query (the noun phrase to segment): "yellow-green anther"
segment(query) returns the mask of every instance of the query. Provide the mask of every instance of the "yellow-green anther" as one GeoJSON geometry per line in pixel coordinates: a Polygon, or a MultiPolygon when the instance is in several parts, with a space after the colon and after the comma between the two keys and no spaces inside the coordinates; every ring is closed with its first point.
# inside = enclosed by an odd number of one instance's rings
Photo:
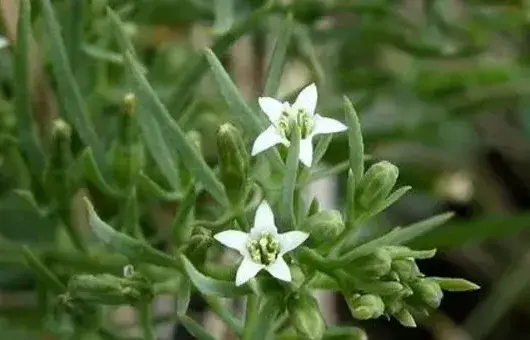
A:
{"type": "Polygon", "coordinates": [[[248,250],[251,257],[253,261],[260,264],[267,265],[271,264],[275,261],[278,256],[280,250],[280,246],[278,241],[269,233],[265,233],[260,236],[260,238],[251,240],[248,245],[248,250]]]}

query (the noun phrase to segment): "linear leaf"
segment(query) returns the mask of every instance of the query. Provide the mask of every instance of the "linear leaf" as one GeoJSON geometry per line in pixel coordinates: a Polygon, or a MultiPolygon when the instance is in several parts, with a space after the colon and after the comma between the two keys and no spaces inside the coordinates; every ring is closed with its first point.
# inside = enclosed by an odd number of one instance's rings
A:
{"type": "Polygon", "coordinates": [[[85,197],[85,203],[88,211],[89,219],[89,225],[98,239],[111,249],[124,255],[134,261],[151,263],[160,266],[167,267],[180,268],[179,263],[171,257],[151,247],[147,244],[117,231],[100,219],[89,200],[85,197]]]}
{"type": "MultiPolygon", "coordinates": [[[[257,115],[255,111],[247,104],[221,63],[212,50],[206,49],[205,54],[220,91],[238,122],[238,124],[245,130],[256,136],[266,128],[265,115],[257,115]]],[[[278,152],[275,148],[267,152],[267,154],[273,166],[278,170],[283,169],[283,164],[278,152]]]]}
{"type": "Polygon", "coordinates": [[[515,234],[530,224],[530,213],[522,213],[515,215],[511,215],[501,216],[503,215],[481,217],[470,221],[454,222],[448,224],[443,227],[430,232],[417,238],[408,244],[413,247],[422,249],[452,247],[470,243],[478,243],[488,239],[502,237],[515,234]]]}
{"type": "Polygon", "coordinates": [[[346,121],[348,126],[348,132],[349,155],[350,167],[353,172],[355,179],[355,183],[361,183],[361,180],[364,174],[364,149],[363,138],[357,112],[348,98],[344,96],[343,99],[343,104],[345,112],[346,121]]]}
{"type": "Polygon", "coordinates": [[[193,319],[185,315],[179,315],[178,317],[179,321],[194,338],[201,340],[216,340],[209,332],[193,319]]]}
{"type": "Polygon", "coordinates": [[[57,81],[58,89],[68,120],[75,126],[77,132],[85,144],[91,147],[98,165],[105,174],[106,170],[105,150],[100,138],[97,134],[92,123],[86,103],[83,99],[77,83],[74,77],[68,60],[59,25],[55,16],[50,0],[42,0],[43,6],[43,14],[49,52],[53,72],[57,81]]]}
{"type": "Polygon", "coordinates": [[[29,81],[29,43],[31,34],[30,11],[31,11],[29,0],[21,0],[19,10],[19,19],[17,29],[17,40],[15,54],[15,109],[17,116],[17,122],[21,147],[26,154],[31,169],[34,174],[38,174],[42,172],[45,163],[43,154],[41,150],[34,123],[31,105],[31,93],[29,81]]]}
{"type": "MultiPolygon", "coordinates": [[[[125,59],[127,67],[133,77],[140,105],[139,116],[143,134],[145,139],[149,139],[153,138],[152,133],[156,133],[155,129],[156,123],[148,117],[154,116],[158,122],[158,128],[168,129],[171,133],[161,134],[172,139],[167,142],[176,149],[182,158],[186,167],[213,197],[221,204],[226,205],[228,201],[222,183],[216,178],[214,173],[204,160],[190,143],[182,130],[172,118],[157,96],[155,92],[145,78],[130,52],[125,52],[125,59]],[[149,121],[153,124],[147,128],[144,123],[149,121]]],[[[162,139],[159,146],[167,145],[162,139]]],[[[156,154],[157,150],[152,150],[156,154]]],[[[172,178],[173,182],[177,178],[172,178]]]]}
{"type": "Polygon", "coordinates": [[[211,295],[223,297],[228,297],[239,296],[242,294],[246,294],[251,292],[247,285],[241,286],[237,286],[231,282],[214,279],[206,276],[198,271],[186,257],[182,256],[181,258],[183,262],[185,271],[196,288],[202,293],[206,295],[211,295]]]}
{"type": "Polygon", "coordinates": [[[293,29],[293,18],[292,14],[288,14],[278,32],[278,36],[269,64],[263,92],[263,96],[270,96],[275,97],[279,88],[283,72],[283,69],[285,62],[287,50],[291,37],[293,29]]]}

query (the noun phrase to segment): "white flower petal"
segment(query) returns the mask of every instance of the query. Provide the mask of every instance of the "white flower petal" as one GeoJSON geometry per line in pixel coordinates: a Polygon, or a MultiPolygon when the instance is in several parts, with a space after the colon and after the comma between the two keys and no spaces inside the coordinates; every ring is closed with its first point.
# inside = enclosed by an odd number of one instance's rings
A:
{"type": "Polygon", "coordinates": [[[312,116],[315,112],[318,97],[316,85],[313,83],[306,87],[301,91],[297,97],[293,106],[297,108],[303,108],[306,112],[308,114],[312,116]]]}
{"type": "Polygon", "coordinates": [[[305,241],[306,241],[309,236],[309,234],[305,232],[299,231],[291,231],[278,235],[278,240],[280,244],[280,254],[282,255],[296,248],[301,245],[305,241]]]}
{"type": "Polygon", "coordinates": [[[254,156],[263,151],[277,144],[282,143],[287,143],[284,139],[278,132],[274,125],[271,125],[264,131],[258,136],[254,142],[253,147],[251,152],[252,156],[254,156]]]}
{"type": "Polygon", "coordinates": [[[249,240],[249,234],[236,230],[227,230],[214,235],[215,239],[224,245],[230,248],[237,250],[242,254],[246,254],[246,250],[247,244],[249,240]]]}
{"type": "Polygon", "coordinates": [[[280,256],[272,264],[264,268],[271,274],[271,275],[280,280],[286,281],[290,282],[292,279],[289,267],[288,266],[284,259],[280,256]]]}
{"type": "Polygon", "coordinates": [[[274,215],[269,205],[266,201],[262,201],[258,207],[255,214],[254,223],[251,233],[257,229],[264,230],[270,229],[276,233],[276,228],[274,219],[274,215]]]}
{"type": "Polygon", "coordinates": [[[9,45],[9,42],[6,37],[0,36],[0,49],[1,49],[9,45]]]}
{"type": "Polygon", "coordinates": [[[263,111],[268,117],[271,123],[275,125],[280,118],[284,108],[284,104],[276,99],[268,97],[261,97],[257,100],[260,106],[263,111]]]}
{"type": "Polygon", "coordinates": [[[257,274],[264,266],[260,264],[254,263],[250,258],[245,257],[241,263],[237,271],[236,276],[236,286],[239,286],[245,283],[257,275],[257,274]]]}
{"type": "Polygon", "coordinates": [[[299,152],[299,158],[302,163],[308,167],[311,167],[313,158],[313,153],[312,138],[307,138],[300,141],[299,152]]]}
{"type": "Polygon", "coordinates": [[[322,134],[326,134],[340,132],[347,130],[348,127],[344,124],[337,120],[321,116],[317,114],[314,118],[314,127],[311,135],[322,134]]]}

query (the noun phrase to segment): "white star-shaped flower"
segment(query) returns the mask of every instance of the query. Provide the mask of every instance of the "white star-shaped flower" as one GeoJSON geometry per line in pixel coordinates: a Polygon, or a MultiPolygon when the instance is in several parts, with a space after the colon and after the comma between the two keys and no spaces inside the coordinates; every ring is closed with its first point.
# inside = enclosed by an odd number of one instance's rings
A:
{"type": "Polygon", "coordinates": [[[286,102],[282,103],[274,98],[266,97],[260,97],[258,101],[261,108],[272,124],[256,138],[252,150],[252,156],[280,143],[286,146],[290,146],[290,141],[293,124],[298,125],[301,134],[299,158],[302,163],[308,167],[311,166],[313,158],[313,149],[312,140],[315,135],[322,134],[326,134],[345,131],[348,127],[337,120],[321,116],[315,113],[318,95],[316,85],[313,83],[306,87],[301,91],[293,104],[286,102]]]}
{"type": "Polygon", "coordinates": [[[283,258],[284,254],[294,249],[300,245],[308,238],[309,234],[301,231],[292,231],[281,234],[279,234],[275,224],[273,212],[267,202],[263,201],[256,210],[254,225],[248,234],[238,230],[227,230],[214,235],[214,238],[224,245],[238,251],[244,257],[237,271],[236,278],[236,285],[240,286],[258,274],[258,272],[264,269],[276,278],[285,281],[291,281],[291,275],[289,267],[283,258]]]}

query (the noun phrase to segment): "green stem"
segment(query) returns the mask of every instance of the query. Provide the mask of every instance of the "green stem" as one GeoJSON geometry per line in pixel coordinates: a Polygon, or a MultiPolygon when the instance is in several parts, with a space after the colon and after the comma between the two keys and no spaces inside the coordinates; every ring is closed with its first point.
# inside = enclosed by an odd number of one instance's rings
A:
{"type": "Polygon", "coordinates": [[[138,308],[139,315],[141,327],[143,332],[143,340],[156,340],[156,338],[152,321],[152,311],[151,307],[152,307],[150,303],[142,303],[138,308]]]}
{"type": "Polygon", "coordinates": [[[88,254],[88,247],[85,240],[81,234],[79,229],[76,228],[72,222],[70,214],[71,213],[70,206],[70,201],[59,203],[58,214],[59,218],[65,226],[67,233],[75,247],[83,253],[88,254]]]}
{"type": "Polygon", "coordinates": [[[258,313],[259,303],[257,295],[248,295],[247,297],[245,317],[245,327],[243,337],[244,340],[252,340],[252,335],[253,325],[255,322],[256,317],[258,313]]]}

